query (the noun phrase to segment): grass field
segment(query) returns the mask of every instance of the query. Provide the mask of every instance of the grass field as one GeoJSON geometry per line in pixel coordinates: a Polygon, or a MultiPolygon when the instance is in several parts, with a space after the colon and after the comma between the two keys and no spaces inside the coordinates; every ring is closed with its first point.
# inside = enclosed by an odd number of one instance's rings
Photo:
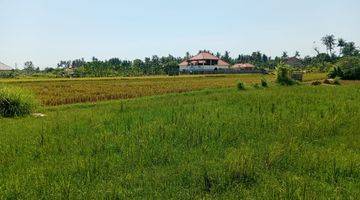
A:
{"type": "MultiPolygon", "coordinates": [[[[130,78],[95,78],[73,79],[7,79],[0,80],[0,83],[14,85],[29,89],[35,93],[44,105],[58,105],[85,102],[94,102],[103,100],[120,99],[125,99],[146,96],[157,95],[167,93],[177,93],[212,88],[221,88],[234,87],[239,80],[249,84],[259,82],[262,76],[258,74],[251,74],[249,75],[219,75],[185,76],[174,77],[162,76],[130,78]]],[[[324,79],[327,74],[307,74],[304,80],[324,79]]],[[[270,82],[276,78],[272,75],[266,75],[270,82]]]]}
{"type": "MultiPolygon", "coordinates": [[[[48,116],[43,118],[0,119],[1,132],[0,137],[0,199],[125,199],[238,199],[242,198],[255,199],[357,199],[360,195],[360,84],[353,84],[338,86],[305,86],[281,87],[273,86],[267,89],[236,91],[234,83],[240,77],[235,77],[225,85],[220,85],[222,77],[210,78],[198,77],[192,82],[187,78],[161,79],[154,81],[165,88],[170,84],[174,87],[181,83],[183,87],[198,83],[198,88],[205,87],[200,80],[207,79],[217,87],[233,87],[222,89],[210,89],[180,94],[170,94],[126,100],[118,100],[93,104],[80,104],[51,107],[44,107],[43,112],[48,116]]],[[[113,84],[126,85],[127,91],[135,90],[139,87],[148,95],[157,93],[146,93],[146,89],[153,90],[146,82],[142,84],[134,80],[125,83],[121,79],[115,83],[103,81],[82,82],[70,82],[77,86],[71,86],[66,82],[51,83],[51,88],[62,87],[66,95],[72,95],[68,87],[84,87],[89,90],[98,90],[113,84]],[[96,87],[100,83],[107,86],[96,87]]],[[[37,91],[49,84],[45,80],[44,85],[36,86],[29,82],[16,83],[33,89],[37,91]]]]}

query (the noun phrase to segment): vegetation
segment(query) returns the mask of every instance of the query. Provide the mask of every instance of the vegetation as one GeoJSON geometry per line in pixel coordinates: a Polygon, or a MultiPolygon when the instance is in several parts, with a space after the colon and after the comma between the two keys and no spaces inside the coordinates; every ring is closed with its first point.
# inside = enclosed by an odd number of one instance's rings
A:
{"type": "Polygon", "coordinates": [[[177,94],[92,104],[84,104],[45,108],[46,118],[0,119],[0,199],[166,199],[356,199],[360,194],[360,160],[359,109],[360,90],[359,85],[344,85],[340,87],[319,86],[273,87],[266,90],[248,90],[240,93],[234,88],[177,94]]]}
{"type": "Polygon", "coordinates": [[[278,83],[282,85],[294,85],[295,83],[295,82],[292,78],[292,69],[289,67],[283,64],[280,64],[277,68],[277,83],[278,83]]]}
{"type": "MultiPolygon", "coordinates": [[[[34,92],[41,102],[45,105],[56,105],[77,103],[86,102],[93,102],[114,99],[124,99],[163,94],[166,93],[175,93],[212,88],[220,88],[233,87],[239,79],[247,84],[252,84],[258,82],[262,75],[256,74],[243,74],[241,75],[208,75],[169,77],[164,76],[135,78],[99,78],[63,79],[34,79],[4,80],[0,81],[9,85],[25,88],[34,92]]],[[[305,75],[305,81],[317,80],[326,78],[326,74],[320,73],[319,74],[311,73],[305,75]]],[[[267,75],[268,81],[274,81],[275,77],[271,75],[267,75]]]]}
{"type": "Polygon", "coordinates": [[[261,86],[264,87],[268,87],[269,85],[267,79],[264,77],[262,77],[261,80],[261,86]]]}
{"type": "Polygon", "coordinates": [[[0,117],[16,117],[28,115],[35,109],[37,105],[37,101],[33,95],[32,93],[23,89],[15,87],[10,87],[6,86],[8,87],[0,87],[0,117]]]}
{"type": "MultiPolygon", "coordinates": [[[[119,58],[111,58],[107,60],[100,60],[94,57],[88,62],[84,58],[72,60],[63,60],[58,63],[56,67],[45,67],[41,69],[35,65],[32,61],[25,62],[22,70],[17,69],[10,72],[0,72],[0,78],[42,77],[54,78],[69,77],[118,77],[139,76],[162,75],[179,75],[178,64],[182,61],[193,56],[188,52],[182,57],[177,57],[170,55],[160,57],[156,55],[142,59],[126,60],[122,60],[119,58]]],[[[230,52],[226,50],[223,54],[219,52],[213,54],[232,65],[238,63],[250,63],[255,65],[258,70],[262,70],[273,71],[281,63],[287,64],[296,70],[312,72],[328,72],[340,60],[347,57],[360,57],[360,51],[354,42],[348,41],[342,38],[336,39],[334,35],[330,34],[325,36],[321,39],[322,44],[326,47],[327,52],[321,52],[318,47],[314,48],[316,55],[300,57],[300,52],[296,51],[293,55],[289,55],[285,50],[282,55],[273,58],[259,51],[253,52],[250,54],[241,54],[232,58],[230,52]]]]}
{"type": "Polygon", "coordinates": [[[237,84],[238,91],[239,90],[246,90],[246,86],[244,82],[239,81],[237,84]]]}
{"type": "Polygon", "coordinates": [[[360,57],[345,57],[338,62],[329,74],[329,78],[330,76],[332,78],[339,77],[345,80],[360,80],[360,57]]]}

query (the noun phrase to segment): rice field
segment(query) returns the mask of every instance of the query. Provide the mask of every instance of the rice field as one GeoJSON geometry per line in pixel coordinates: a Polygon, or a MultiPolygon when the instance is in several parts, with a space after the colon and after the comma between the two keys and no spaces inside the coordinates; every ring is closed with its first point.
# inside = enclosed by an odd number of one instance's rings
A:
{"type": "MultiPolygon", "coordinates": [[[[197,90],[216,88],[225,88],[234,87],[239,80],[248,84],[259,83],[263,75],[255,74],[243,74],[241,75],[216,75],[184,76],[174,77],[162,76],[146,77],[124,78],[95,78],[73,79],[21,79],[17,80],[11,79],[7,79],[0,80],[0,83],[13,85],[28,89],[35,93],[43,105],[53,106],[57,105],[99,101],[117,99],[125,99],[171,93],[179,93],[197,90]]],[[[305,81],[321,79],[325,78],[327,74],[306,74],[305,81]]],[[[265,77],[271,82],[275,79],[275,75],[266,75],[265,77]]]]}
{"type": "MultiPolygon", "coordinates": [[[[217,78],[198,77],[196,84],[206,87],[200,80],[207,79],[217,86],[232,88],[212,89],[183,93],[104,102],[46,107],[42,110],[47,116],[42,118],[30,117],[14,119],[0,119],[0,199],[357,199],[360,195],[360,84],[348,84],[340,86],[302,86],[284,87],[274,86],[264,89],[236,90],[234,81],[240,78],[236,77],[226,85],[220,85],[217,78]]],[[[190,80],[175,79],[157,80],[157,83],[168,84],[172,81],[188,86],[190,80]]],[[[148,88],[137,82],[125,84],[120,79],[118,84],[130,88],[148,88]]],[[[109,81],[86,82],[82,87],[88,88],[87,84],[114,84],[109,81]]],[[[50,88],[62,85],[66,88],[71,86],[61,80],[50,88]]],[[[26,82],[30,88],[37,87],[26,82]]]]}

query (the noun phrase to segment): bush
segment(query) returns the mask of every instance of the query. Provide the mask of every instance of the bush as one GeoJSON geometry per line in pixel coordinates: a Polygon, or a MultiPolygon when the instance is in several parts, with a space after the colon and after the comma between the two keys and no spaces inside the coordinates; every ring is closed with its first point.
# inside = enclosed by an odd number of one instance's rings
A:
{"type": "Polygon", "coordinates": [[[335,66],[330,72],[328,75],[330,78],[340,77],[341,79],[348,80],[360,80],[360,58],[358,57],[345,57],[343,58],[335,64],[335,66]]]}
{"type": "Polygon", "coordinates": [[[252,86],[256,89],[260,89],[261,88],[259,83],[256,83],[252,86]]]}
{"type": "Polygon", "coordinates": [[[5,117],[13,117],[29,115],[38,105],[38,103],[35,98],[33,94],[28,91],[24,90],[20,88],[12,87],[4,87],[0,88],[0,116],[5,117]]]}
{"type": "Polygon", "coordinates": [[[246,88],[245,83],[244,83],[240,81],[240,82],[237,83],[237,86],[238,90],[246,90],[246,88]]]}
{"type": "Polygon", "coordinates": [[[261,81],[261,86],[264,87],[268,87],[268,81],[264,78],[262,78],[261,81]]]}
{"type": "Polygon", "coordinates": [[[340,80],[339,76],[338,78],[337,76],[334,80],[334,84],[337,85],[341,85],[340,80]]]}
{"type": "Polygon", "coordinates": [[[296,82],[291,78],[292,74],[292,70],[287,66],[280,64],[277,68],[277,82],[282,85],[294,85],[296,82]]]}

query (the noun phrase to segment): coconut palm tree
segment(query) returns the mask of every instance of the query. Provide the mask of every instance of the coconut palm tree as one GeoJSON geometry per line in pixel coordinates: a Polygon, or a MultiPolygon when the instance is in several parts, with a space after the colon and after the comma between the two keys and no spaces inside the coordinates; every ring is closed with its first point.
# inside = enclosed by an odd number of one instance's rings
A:
{"type": "Polygon", "coordinates": [[[333,35],[328,35],[324,36],[321,40],[322,42],[326,47],[326,48],[328,51],[329,55],[332,55],[332,50],[333,50],[336,43],[335,36],[333,35]]]}

